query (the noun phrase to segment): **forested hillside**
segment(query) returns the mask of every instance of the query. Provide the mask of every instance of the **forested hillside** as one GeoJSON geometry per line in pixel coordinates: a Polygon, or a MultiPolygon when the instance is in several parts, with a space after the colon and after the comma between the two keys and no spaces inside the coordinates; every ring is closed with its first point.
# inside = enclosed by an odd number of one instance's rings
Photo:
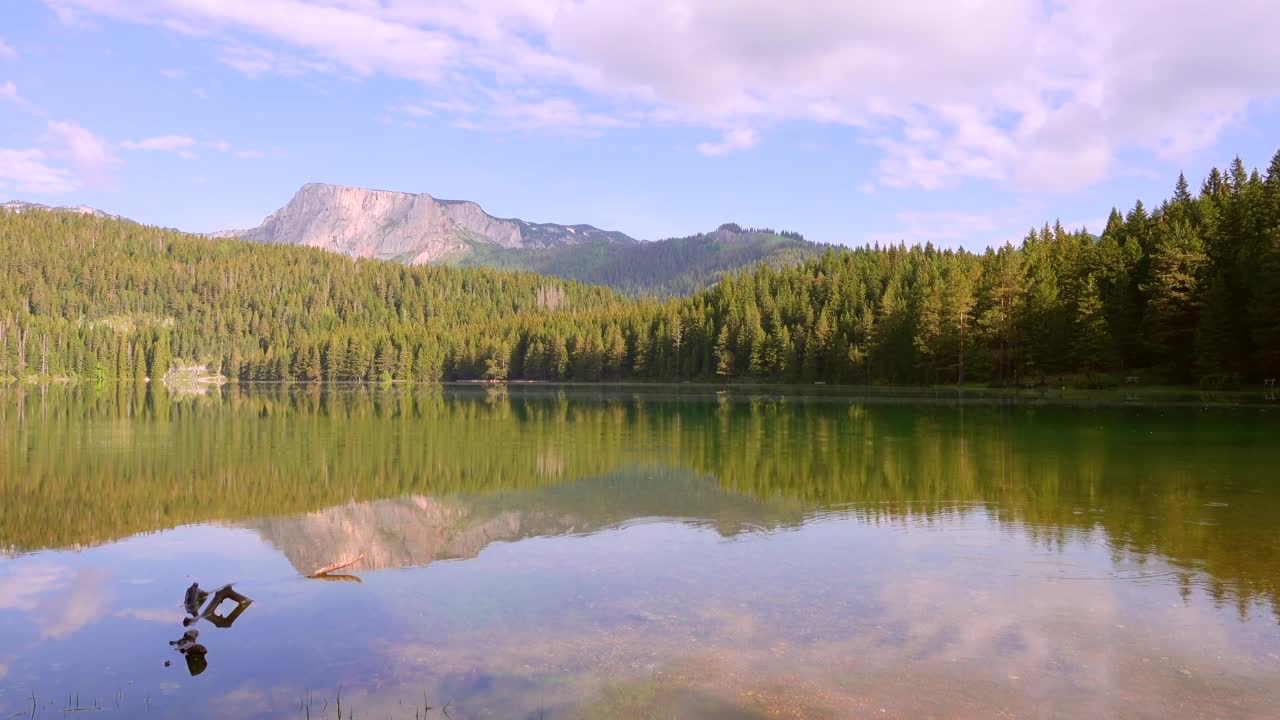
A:
{"type": "Polygon", "coordinates": [[[728,222],[713,232],[652,242],[622,243],[599,241],[534,250],[517,250],[475,245],[460,265],[529,270],[546,275],[607,286],[633,296],[647,295],[658,296],[689,294],[713,284],[725,274],[764,263],[774,267],[790,267],[820,256],[828,250],[843,250],[843,246],[828,246],[806,241],[797,233],[767,229],[745,229],[728,222]]]}
{"type": "Polygon", "coordinates": [[[1264,176],[1235,161],[1225,173],[1214,169],[1195,195],[1180,177],[1173,197],[1151,211],[1139,204],[1123,214],[1115,210],[1100,237],[1054,225],[1031,231],[1023,242],[978,254],[925,247],[865,248],[822,256],[793,268],[758,267],[684,300],[627,299],[608,290],[524,273],[358,261],[312,249],[211,240],[115,220],[60,213],[0,213],[0,377],[35,375],[136,379],[159,376],[177,359],[203,361],[240,380],[435,380],[477,378],[597,381],[620,379],[740,379],[853,383],[1008,382],[1059,373],[1143,372],[1151,379],[1225,386],[1280,375],[1280,152],[1264,176]]]}

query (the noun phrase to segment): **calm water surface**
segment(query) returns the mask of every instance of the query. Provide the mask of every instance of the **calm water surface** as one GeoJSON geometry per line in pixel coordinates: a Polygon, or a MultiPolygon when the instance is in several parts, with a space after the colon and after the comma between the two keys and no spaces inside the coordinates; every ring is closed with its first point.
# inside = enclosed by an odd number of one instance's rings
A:
{"type": "Polygon", "coordinates": [[[190,398],[113,387],[0,390],[0,716],[55,717],[72,708],[93,708],[91,717],[336,718],[339,687],[343,713],[363,718],[449,718],[1276,717],[1280,692],[1280,410],[1273,407],[1094,407],[733,395],[708,392],[465,388],[434,391],[257,387],[190,398]],[[238,614],[198,623],[208,663],[197,675],[168,643],[182,635],[182,593],[195,580],[208,589],[230,582],[255,601],[238,614]],[[364,553],[364,560],[330,581],[305,578],[315,568],[364,553]]]}

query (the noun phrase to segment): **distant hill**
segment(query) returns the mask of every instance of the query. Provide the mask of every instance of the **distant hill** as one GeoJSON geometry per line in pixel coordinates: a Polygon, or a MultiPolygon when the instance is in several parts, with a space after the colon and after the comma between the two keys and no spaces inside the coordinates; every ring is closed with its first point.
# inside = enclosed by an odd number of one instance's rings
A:
{"type": "Polygon", "coordinates": [[[807,242],[799,234],[742,228],[730,223],[711,233],[645,243],[620,232],[603,230],[586,224],[563,225],[493,217],[473,202],[436,199],[432,196],[321,184],[307,184],[282,208],[271,215],[258,228],[212,233],[211,237],[235,237],[261,243],[307,245],[351,256],[391,260],[411,264],[435,263],[528,270],[563,278],[604,285],[632,294],[683,294],[713,284],[721,274],[764,262],[774,265],[791,265],[819,255],[829,247],[807,242]]]}
{"type": "Polygon", "coordinates": [[[596,241],[575,245],[533,250],[513,250],[476,245],[458,264],[529,270],[547,275],[607,286],[631,295],[669,295],[688,294],[713,284],[722,274],[764,263],[777,267],[795,265],[840,247],[808,242],[796,233],[749,229],[744,230],[733,224],[725,224],[714,232],[659,241],[624,244],[596,241]]]}
{"type": "Polygon", "coordinates": [[[19,200],[15,200],[0,204],[0,210],[18,213],[33,211],[56,212],[67,212],[96,217],[127,220],[119,216],[110,214],[98,209],[86,206],[63,206],[53,207],[19,200]]]}

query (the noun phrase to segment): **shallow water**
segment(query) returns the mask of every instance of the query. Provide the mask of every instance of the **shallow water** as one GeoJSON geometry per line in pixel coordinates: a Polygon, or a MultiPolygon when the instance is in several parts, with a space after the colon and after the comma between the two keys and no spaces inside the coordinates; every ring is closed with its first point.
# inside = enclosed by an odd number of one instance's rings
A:
{"type": "Polygon", "coordinates": [[[121,387],[0,390],[0,716],[54,716],[69,708],[98,708],[91,717],[336,717],[340,689],[343,716],[456,718],[737,717],[1271,717],[1280,703],[1280,411],[1269,405],[1107,407],[880,397],[787,397],[743,391],[518,388],[421,391],[263,386],[185,398],[121,387]],[[222,627],[199,621],[208,666],[195,676],[169,642],[182,636],[183,592],[193,580],[210,589],[231,581],[254,601],[222,627]],[[363,553],[364,560],[327,582],[303,577],[318,567],[363,553]]]}

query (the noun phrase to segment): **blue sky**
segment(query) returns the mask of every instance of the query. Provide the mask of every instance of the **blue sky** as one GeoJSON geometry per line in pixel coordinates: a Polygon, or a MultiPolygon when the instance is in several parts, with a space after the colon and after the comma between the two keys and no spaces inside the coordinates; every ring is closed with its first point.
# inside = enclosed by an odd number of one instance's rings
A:
{"type": "Polygon", "coordinates": [[[1180,169],[1197,185],[1209,168],[1240,154],[1249,166],[1263,168],[1280,145],[1280,6],[1271,0],[1127,2],[1118,8],[1101,1],[977,0],[892,6],[843,0],[498,0],[470,4],[445,0],[6,0],[0,22],[0,199],[90,205],[144,222],[199,231],[255,226],[305,182],[330,182],[474,200],[495,215],[550,222],[584,222],[649,240],[704,231],[726,221],[802,231],[809,239],[850,244],[905,241],[975,248],[1020,238],[1029,226],[1057,219],[1098,230],[1112,205],[1166,198],[1180,169]]]}

